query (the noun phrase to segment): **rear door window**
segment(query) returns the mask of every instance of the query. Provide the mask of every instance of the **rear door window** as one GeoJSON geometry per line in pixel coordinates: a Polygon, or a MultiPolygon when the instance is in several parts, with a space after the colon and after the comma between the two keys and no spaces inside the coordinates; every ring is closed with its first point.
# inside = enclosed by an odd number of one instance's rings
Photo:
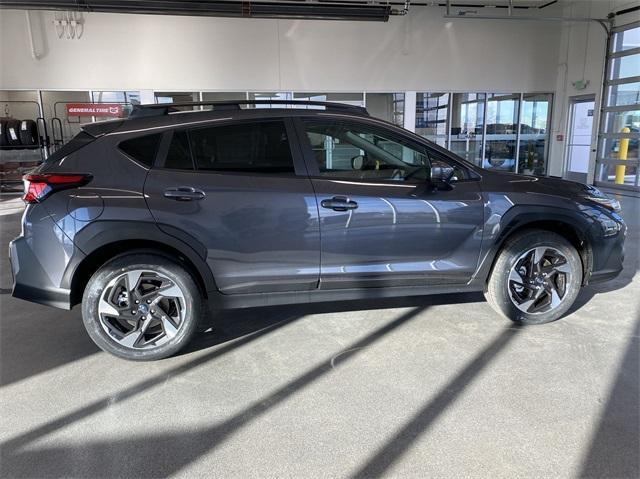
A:
{"type": "Polygon", "coordinates": [[[193,164],[189,147],[189,141],[187,131],[174,131],[170,143],[164,165],[164,168],[188,170],[193,170],[193,164]]]}
{"type": "Polygon", "coordinates": [[[265,121],[194,129],[189,132],[191,148],[197,169],[208,171],[254,173],[275,174],[294,174],[294,164],[284,121],[265,121]]]}

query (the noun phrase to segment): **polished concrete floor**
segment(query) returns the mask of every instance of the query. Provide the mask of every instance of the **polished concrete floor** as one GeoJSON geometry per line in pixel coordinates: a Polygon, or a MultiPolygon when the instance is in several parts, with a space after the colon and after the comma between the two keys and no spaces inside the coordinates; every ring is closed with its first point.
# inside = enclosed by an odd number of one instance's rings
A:
{"type": "Polygon", "coordinates": [[[1,264],[0,377],[0,474],[4,477],[383,477],[584,477],[635,478],[640,476],[640,276],[639,271],[640,199],[620,197],[630,227],[626,269],[615,281],[585,288],[571,314],[557,323],[520,329],[496,315],[478,294],[248,310],[224,314],[212,332],[200,335],[185,354],[155,363],[129,363],[100,352],[84,333],[78,308],[70,313],[11,299],[6,245],[19,230],[20,206],[13,197],[0,196],[1,264]]]}

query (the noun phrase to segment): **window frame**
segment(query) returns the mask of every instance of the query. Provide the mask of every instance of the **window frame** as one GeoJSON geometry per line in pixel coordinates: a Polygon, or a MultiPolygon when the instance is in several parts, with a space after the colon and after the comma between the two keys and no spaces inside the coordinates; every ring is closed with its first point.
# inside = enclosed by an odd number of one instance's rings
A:
{"type": "Polygon", "coordinates": [[[272,117],[249,118],[222,120],[216,120],[195,126],[185,125],[176,125],[164,132],[154,166],[156,168],[169,171],[186,172],[192,172],[198,174],[208,174],[268,177],[272,178],[281,177],[288,178],[309,176],[301,154],[295,129],[290,118],[274,116],[272,117]],[[268,173],[253,171],[215,170],[198,169],[193,151],[190,132],[194,130],[248,124],[271,123],[279,122],[284,125],[289,145],[294,171],[289,173],[282,172],[268,173]],[[186,131],[189,147],[189,154],[191,159],[192,169],[165,168],[165,163],[174,133],[180,131],[186,131]]]}
{"type": "Polygon", "coordinates": [[[391,179],[367,178],[355,178],[347,176],[326,176],[321,174],[311,143],[307,135],[306,124],[315,123],[342,123],[350,126],[361,127],[375,134],[379,134],[408,147],[419,151],[423,151],[429,162],[429,172],[431,168],[431,162],[433,157],[440,159],[465,172],[466,178],[456,181],[456,183],[480,180],[480,175],[463,163],[454,159],[448,152],[439,150],[424,142],[416,140],[405,134],[398,128],[390,124],[381,125],[367,119],[325,114],[321,116],[308,116],[295,118],[295,124],[301,149],[303,153],[309,175],[311,179],[334,180],[367,183],[374,183],[382,185],[396,185],[400,183],[411,185],[425,184],[424,180],[401,182],[391,179]]]}

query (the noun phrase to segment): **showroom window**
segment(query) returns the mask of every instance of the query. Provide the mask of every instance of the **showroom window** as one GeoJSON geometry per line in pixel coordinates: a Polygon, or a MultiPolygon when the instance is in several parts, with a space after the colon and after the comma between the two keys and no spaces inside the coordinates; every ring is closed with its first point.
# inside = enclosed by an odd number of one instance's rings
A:
{"type": "Polygon", "coordinates": [[[533,94],[511,93],[441,93],[418,93],[416,101],[416,133],[450,150],[468,161],[482,167],[512,172],[542,175],[546,173],[552,94],[548,93],[533,94]]]}
{"type": "Polygon", "coordinates": [[[596,184],[640,191],[640,159],[639,155],[640,131],[640,22],[614,29],[609,43],[610,47],[607,63],[607,73],[601,120],[595,179],[596,184]]]}
{"type": "Polygon", "coordinates": [[[211,171],[232,172],[273,173],[277,174],[288,173],[294,173],[294,166],[288,139],[284,123],[280,121],[270,121],[266,122],[249,123],[194,129],[189,132],[191,148],[197,169],[211,171]]]}

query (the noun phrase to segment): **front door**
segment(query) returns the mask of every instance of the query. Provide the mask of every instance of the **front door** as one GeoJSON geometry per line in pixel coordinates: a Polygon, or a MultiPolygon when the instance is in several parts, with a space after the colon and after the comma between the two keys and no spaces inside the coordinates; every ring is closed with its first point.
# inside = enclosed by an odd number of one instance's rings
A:
{"type": "Polygon", "coordinates": [[[321,233],[321,289],[464,283],[470,279],[478,264],[483,216],[483,205],[478,183],[471,172],[439,150],[431,149],[414,141],[398,130],[390,130],[366,121],[343,121],[337,117],[324,120],[299,120],[298,130],[317,198],[321,233]]]}
{"type": "Polygon", "coordinates": [[[565,177],[570,180],[586,183],[589,170],[589,166],[593,129],[593,125],[595,106],[595,96],[572,98],[570,101],[569,134],[567,144],[566,159],[567,165],[565,177]]]}
{"type": "Polygon", "coordinates": [[[208,263],[220,291],[226,294],[307,290],[318,288],[319,277],[319,225],[314,192],[298,150],[290,148],[291,127],[289,121],[270,120],[227,124],[217,124],[165,133],[157,166],[150,170],[145,186],[145,195],[153,215],[161,228],[170,233],[176,228],[188,234],[206,248],[208,263]]]}

